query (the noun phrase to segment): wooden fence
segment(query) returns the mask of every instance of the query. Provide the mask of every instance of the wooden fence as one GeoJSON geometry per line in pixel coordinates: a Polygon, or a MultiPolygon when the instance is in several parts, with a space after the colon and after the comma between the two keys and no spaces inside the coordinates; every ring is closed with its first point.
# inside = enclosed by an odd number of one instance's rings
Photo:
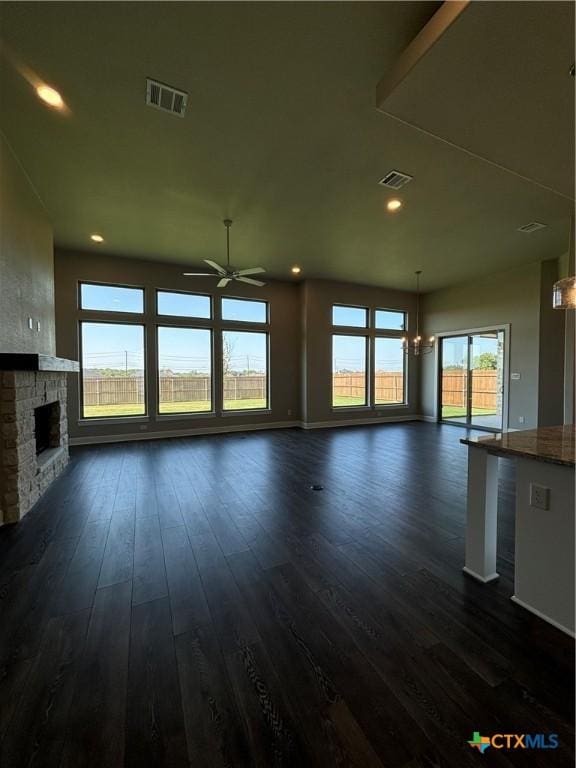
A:
{"type": "MultiPolygon", "coordinates": [[[[404,401],[403,378],[403,372],[376,372],[375,377],[375,402],[380,403],[400,403],[404,401]]],[[[341,398],[365,398],[365,375],[360,373],[334,373],[333,378],[333,402],[341,398]]]]}
{"type": "MultiPolygon", "coordinates": [[[[488,369],[476,369],[471,372],[472,388],[472,407],[496,411],[498,399],[498,374],[496,370],[488,369]]],[[[442,379],[442,406],[448,405],[466,407],[466,400],[467,372],[463,370],[448,370],[443,372],[442,379]]]]}
{"type": "MultiPolygon", "coordinates": [[[[498,378],[496,370],[474,369],[472,373],[472,407],[496,411],[498,396],[498,378]]],[[[466,407],[466,371],[462,370],[443,371],[442,384],[442,405],[466,407]]],[[[375,376],[375,402],[403,402],[403,372],[377,372],[375,376]]],[[[333,377],[333,395],[337,398],[363,398],[365,393],[365,376],[361,373],[335,373],[333,377]]]]}
{"type": "MultiPolygon", "coordinates": [[[[83,379],[84,404],[88,406],[142,403],[144,399],[144,377],[96,377],[83,379]]],[[[160,402],[179,402],[208,401],[211,395],[211,381],[209,376],[161,376],[160,381],[160,402]]],[[[266,398],[266,378],[263,374],[228,376],[224,377],[224,400],[262,399],[266,398]]],[[[498,380],[496,370],[473,370],[472,375],[472,406],[496,411],[498,395],[498,380]]],[[[403,372],[377,372],[375,376],[375,402],[403,402],[403,372]]],[[[466,372],[461,370],[443,371],[442,392],[442,405],[465,406],[466,372]]],[[[363,398],[365,391],[365,376],[361,373],[335,373],[333,377],[333,395],[338,398],[363,398]]]]}
{"type": "MultiPolygon", "coordinates": [[[[86,377],[83,382],[84,406],[95,406],[144,403],[144,377],[86,377]]],[[[209,376],[161,376],[160,381],[160,402],[196,402],[211,400],[211,380],[209,376]]],[[[224,400],[266,399],[266,377],[262,375],[242,375],[240,376],[224,376],[224,400]]]]}

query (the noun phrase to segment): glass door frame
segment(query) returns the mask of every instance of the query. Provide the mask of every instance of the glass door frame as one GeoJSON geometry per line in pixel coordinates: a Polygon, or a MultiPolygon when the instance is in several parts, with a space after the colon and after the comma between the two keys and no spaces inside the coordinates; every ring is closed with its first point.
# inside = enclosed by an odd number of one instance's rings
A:
{"type": "MultiPolygon", "coordinates": [[[[466,429],[473,429],[497,433],[508,430],[509,416],[509,356],[510,324],[500,325],[450,331],[436,333],[437,342],[435,351],[436,361],[435,360],[436,370],[435,384],[436,392],[436,419],[437,423],[449,424],[462,427],[466,429]],[[442,418],[442,375],[443,371],[442,358],[442,351],[443,339],[450,338],[468,337],[489,332],[503,333],[503,352],[502,359],[503,363],[502,382],[502,413],[501,426],[498,428],[473,424],[468,419],[472,394],[472,379],[469,378],[467,393],[467,421],[463,422],[442,418]]],[[[470,362],[470,345],[468,341],[467,362],[468,375],[471,375],[470,362]]]]}

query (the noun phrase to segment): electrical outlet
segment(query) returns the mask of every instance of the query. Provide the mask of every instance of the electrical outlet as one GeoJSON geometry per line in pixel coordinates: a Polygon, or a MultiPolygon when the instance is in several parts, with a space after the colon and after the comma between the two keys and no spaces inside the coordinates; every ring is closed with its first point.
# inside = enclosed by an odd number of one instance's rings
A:
{"type": "Polygon", "coordinates": [[[511,372],[511,380],[520,380],[521,378],[521,374],[517,372],[513,372],[512,374],[511,372]]]}
{"type": "Polygon", "coordinates": [[[518,418],[518,422],[521,424],[523,424],[525,423],[525,419],[524,416],[519,416],[518,418]]]}
{"type": "Polygon", "coordinates": [[[140,430],[143,431],[147,430],[148,429],[148,425],[146,424],[141,424],[139,427],[140,430]]]}
{"type": "Polygon", "coordinates": [[[530,506],[547,512],[550,508],[550,489],[535,483],[530,483],[530,506]]]}
{"type": "Polygon", "coordinates": [[[287,410],[287,415],[290,416],[292,416],[292,410],[290,409],[287,410]]]}
{"type": "Polygon", "coordinates": [[[34,325],[32,316],[31,318],[30,316],[28,319],[28,326],[30,330],[33,330],[33,325],[34,325]]]}

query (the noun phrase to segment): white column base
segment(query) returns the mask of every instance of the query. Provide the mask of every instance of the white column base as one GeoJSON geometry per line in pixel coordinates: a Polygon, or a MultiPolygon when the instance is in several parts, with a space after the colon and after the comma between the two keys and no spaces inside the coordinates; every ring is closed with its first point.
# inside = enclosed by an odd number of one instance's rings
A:
{"type": "Polygon", "coordinates": [[[469,567],[464,566],[462,570],[466,574],[471,577],[483,583],[487,583],[499,579],[500,575],[496,572],[487,576],[482,576],[468,568],[469,567]]]}

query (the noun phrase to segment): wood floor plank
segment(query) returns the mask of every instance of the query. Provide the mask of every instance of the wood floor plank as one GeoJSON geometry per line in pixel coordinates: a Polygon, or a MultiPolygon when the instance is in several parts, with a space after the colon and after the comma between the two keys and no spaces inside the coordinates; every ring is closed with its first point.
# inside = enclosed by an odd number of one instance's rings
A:
{"type": "Polygon", "coordinates": [[[48,624],[41,649],[33,663],[29,675],[33,683],[26,686],[0,747],[0,764],[5,768],[17,768],[25,766],[41,768],[59,766],[64,739],[65,728],[72,699],[77,669],[84,645],[90,611],[83,611],[54,618],[48,624]]]}
{"type": "Polygon", "coordinates": [[[61,768],[110,768],[123,765],[124,759],[126,701],[129,653],[131,597],[132,583],[128,581],[98,590],[93,605],[84,651],[81,657],[65,737],[61,768]]]}
{"type": "Polygon", "coordinates": [[[177,669],[168,597],[133,606],[130,634],[130,656],[127,701],[125,753],[124,766],[137,768],[147,763],[177,767],[188,765],[183,713],[177,669]]]}
{"type": "Polygon", "coordinates": [[[206,624],[195,631],[180,635],[175,639],[190,764],[196,768],[244,768],[253,765],[243,722],[240,717],[222,654],[212,625],[206,624]]]}
{"type": "Polygon", "coordinates": [[[196,630],[200,626],[210,622],[211,618],[199,573],[185,526],[162,528],[162,538],[170,601],[173,631],[174,635],[196,630]]]}
{"type": "Polygon", "coordinates": [[[149,516],[145,517],[137,517],[135,525],[134,564],[134,586],[132,598],[134,605],[167,596],[168,592],[165,569],[164,555],[162,544],[160,524],[157,516],[149,516]]]}

